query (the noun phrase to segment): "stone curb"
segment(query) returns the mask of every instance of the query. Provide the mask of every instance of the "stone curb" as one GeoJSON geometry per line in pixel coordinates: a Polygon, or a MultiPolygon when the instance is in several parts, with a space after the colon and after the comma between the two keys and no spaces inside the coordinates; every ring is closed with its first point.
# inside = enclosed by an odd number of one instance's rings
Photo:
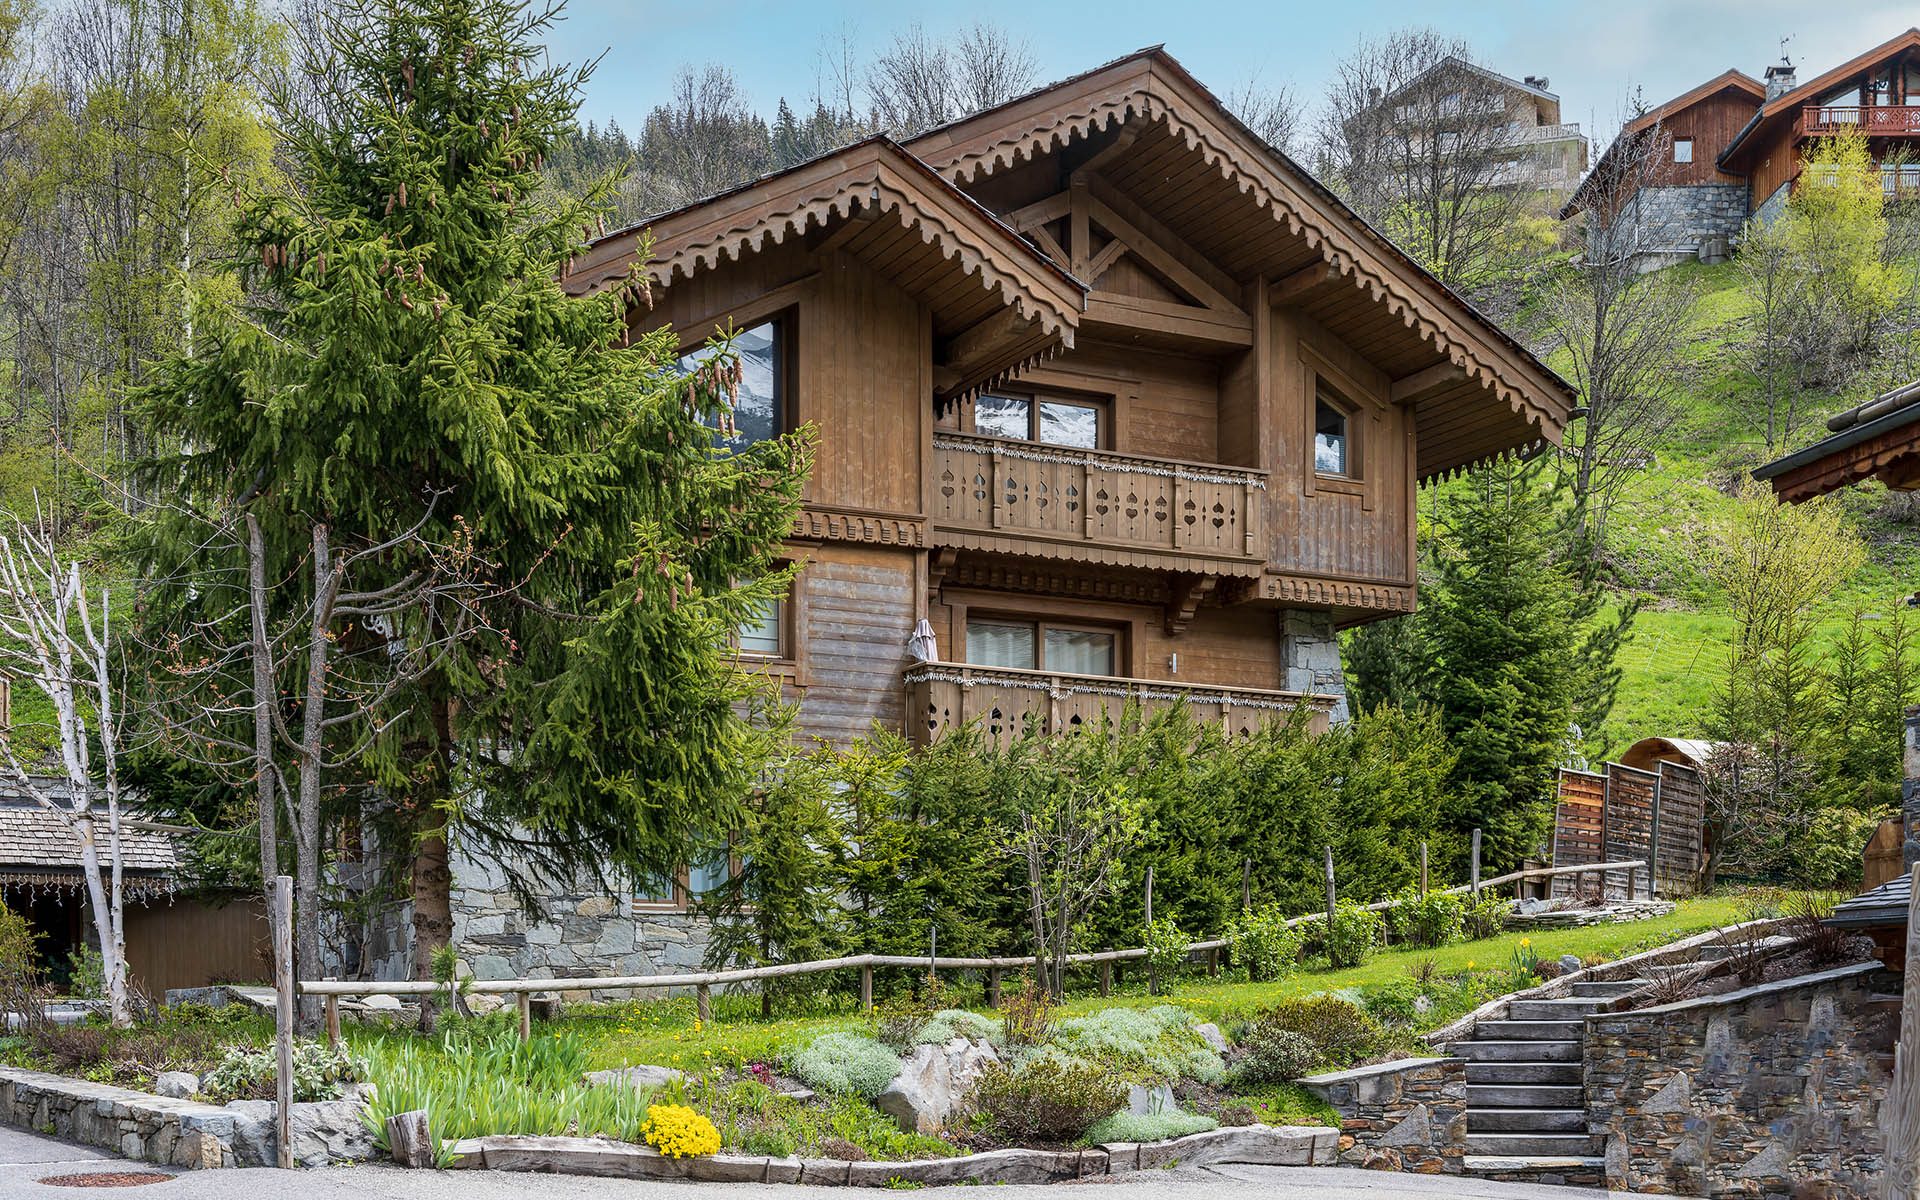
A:
{"type": "Polygon", "coordinates": [[[1084,1150],[1054,1151],[1007,1149],[951,1158],[898,1162],[872,1162],[728,1155],[670,1159],[647,1147],[598,1138],[503,1135],[460,1141],[451,1148],[454,1168],[568,1174],[622,1178],[677,1179],[712,1182],[803,1183],[816,1185],[882,1187],[895,1181],[926,1185],[1047,1183],[1183,1165],[1234,1163],[1301,1166],[1334,1164],[1339,1134],[1327,1126],[1255,1126],[1218,1129],[1158,1143],[1113,1145],[1084,1150]]]}

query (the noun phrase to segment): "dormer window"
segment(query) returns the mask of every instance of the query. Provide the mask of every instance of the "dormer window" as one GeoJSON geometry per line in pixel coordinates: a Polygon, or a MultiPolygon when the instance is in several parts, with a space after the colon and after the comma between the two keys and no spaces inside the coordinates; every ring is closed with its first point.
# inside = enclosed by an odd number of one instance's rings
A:
{"type": "Polygon", "coordinates": [[[1324,475],[1347,476],[1352,474],[1350,447],[1349,418],[1345,409],[1327,397],[1324,392],[1315,398],[1314,471],[1324,475]]]}

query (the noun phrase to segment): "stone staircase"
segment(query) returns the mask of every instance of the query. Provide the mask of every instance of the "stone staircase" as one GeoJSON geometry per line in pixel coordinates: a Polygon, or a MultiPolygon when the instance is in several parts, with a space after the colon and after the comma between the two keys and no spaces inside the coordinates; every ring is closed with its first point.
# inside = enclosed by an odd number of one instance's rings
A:
{"type": "Polygon", "coordinates": [[[1585,1017],[1611,998],[1645,986],[1644,978],[1618,981],[1574,983],[1569,998],[1512,1001],[1506,1019],[1478,1021],[1470,1040],[1451,1044],[1448,1052],[1467,1061],[1467,1172],[1511,1178],[1530,1178],[1542,1183],[1583,1180],[1603,1171],[1602,1146],[1587,1131],[1582,1062],[1585,1017]]]}

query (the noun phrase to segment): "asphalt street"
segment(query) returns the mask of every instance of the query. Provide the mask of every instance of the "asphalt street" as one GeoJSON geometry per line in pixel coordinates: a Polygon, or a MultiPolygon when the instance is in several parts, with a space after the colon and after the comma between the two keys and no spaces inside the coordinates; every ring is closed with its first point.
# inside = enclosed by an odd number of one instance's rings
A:
{"type": "MultiPolygon", "coordinates": [[[[0,1127],[0,1198],[11,1200],[76,1200],[83,1196],[136,1196],[143,1200],[649,1200],[670,1197],[686,1200],[693,1192],[730,1200],[827,1197],[847,1200],[847,1189],[799,1186],[626,1181],[597,1178],[487,1172],[412,1171],[374,1165],[310,1171],[244,1170],[172,1172],[19,1130],[0,1127]],[[121,1171],[163,1172],[173,1176],[168,1181],[132,1187],[100,1189],[48,1185],[41,1180],[65,1175],[121,1171]]],[[[994,1196],[1035,1200],[1094,1189],[1138,1197],[1202,1200],[1225,1193],[1296,1200],[1597,1200],[1601,1194],[1590,1190],[1497,1183],[1461,1178],[1393,1174],[1341,1169],[1223,1166],[1215,1168],[1139,1173],[1071,1184],[995,1187],[994,1196]]]]}

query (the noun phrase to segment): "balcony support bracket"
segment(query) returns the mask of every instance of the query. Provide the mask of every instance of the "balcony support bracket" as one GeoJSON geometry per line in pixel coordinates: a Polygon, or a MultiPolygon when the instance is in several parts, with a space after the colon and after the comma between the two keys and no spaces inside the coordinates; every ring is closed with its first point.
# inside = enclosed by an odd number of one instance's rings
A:
{"type": "Polygon", "coordinates": [[[1167,636],[1177,636],[1187,629],[1201,605],[1219,584],[1219,577],[1211,575],[1181,575],[1175,580],[1170,598],[1165,611],[1164,625],[1167,636]]]}

